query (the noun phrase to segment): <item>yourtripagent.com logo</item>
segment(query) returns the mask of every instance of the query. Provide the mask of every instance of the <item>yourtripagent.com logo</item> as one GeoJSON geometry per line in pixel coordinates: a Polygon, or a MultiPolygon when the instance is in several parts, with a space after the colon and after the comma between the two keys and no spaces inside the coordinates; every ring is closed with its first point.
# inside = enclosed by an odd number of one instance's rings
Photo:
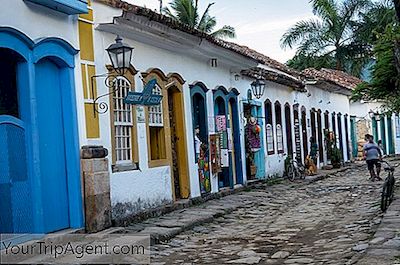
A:
{"type": "Polygon", "coordinates": [[[106,264],[150,264],[150,236],[146,235],[142,236],[134,235],[89,235],[85,234],[63,235],[58,234],[52,235],[14,235],[1,235],[0,240],[0,263],[5,264],[106,264]]]}

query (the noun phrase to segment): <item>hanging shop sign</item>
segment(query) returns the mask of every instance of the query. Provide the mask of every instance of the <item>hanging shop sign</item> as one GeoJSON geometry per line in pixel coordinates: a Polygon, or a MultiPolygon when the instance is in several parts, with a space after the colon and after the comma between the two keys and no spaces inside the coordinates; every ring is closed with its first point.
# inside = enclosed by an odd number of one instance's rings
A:
{"type": "Polygon", "coordinates": [[[211,165],[213,174],[222,172],[221,165],[221,152],[220,135],[218,134],[214,134],[210,135],[210,145],[211,165]]]}
{"type": "Polygon", "coordinates": [[[127,96],[124,100],[124,104],[139,105],[149,106],[154,105],[158,105],[161,103],[162,99],[162,95],[157,95],[153,94],[153,90],[154,88],[157,84],[157,80],[155,79],[151,79],[145,86],[142,92],[136,92],[130,91],[127,96]]]}
{"type": "Polygon", "coordinates": [[[221,132],[226,131],[227,126],[226,125],[226,116],[224,115],[217,115],[215,118],[216,128],[217,132],[221,132]]]}
{"type": "Polygon", "coordinates": [[[211,192],[210,167],[209,169],[210,164],[209,159],[209,150],[206,144],[201,144],[199,157],[198,158],[198,169],[200,186],[201,194],[206,194],[210,192],[211,192]]]}

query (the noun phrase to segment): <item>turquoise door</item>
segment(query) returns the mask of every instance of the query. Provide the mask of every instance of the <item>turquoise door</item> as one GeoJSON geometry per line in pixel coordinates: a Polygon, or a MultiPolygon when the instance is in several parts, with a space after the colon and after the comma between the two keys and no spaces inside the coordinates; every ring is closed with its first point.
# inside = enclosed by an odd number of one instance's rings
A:
{"type": "Polygon", "coordinates": [[[40,169],[42,191],[44,232],[52,232],[70,227],[69,220],[69,212],[67,182],[64,129],[63,118],[63,103],[61,94],[60,69],[51,60],[45,59],[36,64],[36,80],[37,114],[37,119],[39,131],[40,169]]]}
{"type": "Polygon", "coordinates": [[[354,158],[358,157],[358,146],[357,139],[356,124],[355,117],[351,117],[350,120],[351,139],[352,147],[352,154],[354,158]]]}
{"type": "Polygon", "coordinates": [[[395,154],[395,149],[393,133],[392,120],[390,116],[387,116],[387,126],[388,132],[389,150],[389,154],[395,154]]]}
{"type": "MultiPolygon", "coordinates": [[[[265,160],[264,143],[261,139],[261,149],[257,152],[255,154],[255,158],[257,169],[256,179],[264,179],[266,174],[265,169],[265,160]]],[[[252,114],[254,117],[258,117],[258,123],[261,127],[262,129],[260,133],[261,136],[264,135],[264,125],[262,117],[262,111],[261,106],[253,106],[252,109],[252,114]]]]}
{"type": "Polygon", "coordinates": [[[381,117],[380,124],[380,128],[381,138],[376,140],[381,140],[382,142],[382,143],[384,154],[388,154],[386,146],[386,127],[385,116],[382,115],[381,117]]]}

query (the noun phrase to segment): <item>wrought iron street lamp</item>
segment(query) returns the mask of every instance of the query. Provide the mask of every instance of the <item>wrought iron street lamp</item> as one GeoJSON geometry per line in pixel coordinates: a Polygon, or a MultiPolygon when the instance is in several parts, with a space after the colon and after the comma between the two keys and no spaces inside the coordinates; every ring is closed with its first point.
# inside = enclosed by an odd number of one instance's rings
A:
{"type": "Polygon", "coordinates": [[[116,43],[111,44],[106,50],[108,54],[114,70],[117,74],[122,75],[124,75],[127,70],[129,69],[132,55],[133,51],[133,48],[126,44],[122,42],[122,38],[118,35],[115,39],[116,43]]]}
{"type": "Polygon", "coordinates": [[[256,80],[251,83],[251,88],[254,96],[258,99],[259,99],[264,95],[265,89],[266,84],[265,81],[259,78],[256,79],[256,80]]]}
{"type": "MultiPolygon", "coordinates": [[[[119,76],[123,76],[129,69],[134,48],[122,42],[122,38],[119,36],[117,36],[114,43],[109,46],[106,50],[109,56],[113,69],[116,74],[111,74],[107,73],[98,75],[91,76],[91,83],[92,95],[95,95],[94,91],[95,87],[94,83],[95,79],[100,78],[105,78],[104,82],[106,87],[108,87],[111,91],[103,95],[98,96],[97,98],[93,98],[93,109],[94,117],[96,117],[96,113],[103,114],[107,112],[109,108],[107,102],[99,102],[99,100],[114,93],[120,89],[115,85],[115,81],[119,76]]],[[[125,82],[129,82],[128,80],[125,82]]]]}

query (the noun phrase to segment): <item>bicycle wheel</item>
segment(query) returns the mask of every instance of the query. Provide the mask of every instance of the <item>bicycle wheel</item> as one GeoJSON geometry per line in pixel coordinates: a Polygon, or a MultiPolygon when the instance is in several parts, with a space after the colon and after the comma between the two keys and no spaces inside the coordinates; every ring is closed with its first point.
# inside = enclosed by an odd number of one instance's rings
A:
{"type": "Polygon", "coordinates": [[[295,172],[294,167],[291,163],[288,167],[287,172],[287,176],[290,181],[294,181],[296,173],[295,172]]]}
{"type": "Polygon", "coordinates": [[[390,189],[389,184],[386,180],[383,186],[381,198],[381,209],[384,213],[387,209],[389,204],[390,197],[389,199],[390,193],[389,195],[390,189]]]}
{"type": "Polygon", "coordinates": [[[393,177],[393,173],[390,178],[390,183],[389,187],[390,185],[389,194],[389,204],[393,202],[394,198],[394,194],[395,182],[395,178],[393,177]]]}

